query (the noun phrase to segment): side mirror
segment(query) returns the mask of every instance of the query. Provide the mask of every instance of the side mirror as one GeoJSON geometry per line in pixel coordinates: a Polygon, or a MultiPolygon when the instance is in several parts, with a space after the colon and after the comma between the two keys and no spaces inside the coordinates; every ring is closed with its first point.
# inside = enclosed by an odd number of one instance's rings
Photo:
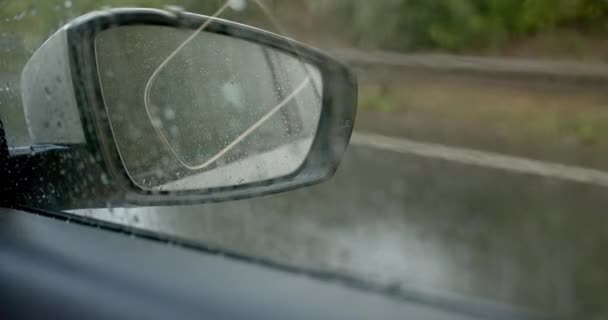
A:
{"type": "Polygon", "coordinates": [[[261,30],[221,19],[188,13],[177,13],[151,9],[114,9],[82,16],[60,29],[33,55],[22,73],[22,96],[30,135],[35,144],[69,147],[86,144],[104,164],[108,183],[125,196],[127,201],[138,205],[214,201],[248,197],[283,191],[320,182],[334,173],[348,144],[355,119],[357,90],[356,79],[344,65],[321,53],[295,41],[261,30]]]}

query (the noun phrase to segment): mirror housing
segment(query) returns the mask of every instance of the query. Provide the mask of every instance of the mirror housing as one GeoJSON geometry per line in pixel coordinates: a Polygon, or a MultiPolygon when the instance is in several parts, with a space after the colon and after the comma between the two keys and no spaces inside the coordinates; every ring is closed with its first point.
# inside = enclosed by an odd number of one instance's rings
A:
{"type": "Polygon", "coordinates": [[[104,182],[114,191],[107,198],[115,202],[125,202],[137,205],[167,205],[221,201],[251,197],[290,190],[320,182],[332,176],[336,170],[349,142],[355,120],[357,97],[357,80],[347,67],[319,51],[287,38],[248,26],[220,19],[189,13],[148,9],[128,8],[94,12],[78,18],[63,27],[46,41],[32,57],[23,70],[21,81],[23,102],[29,132],[34,144],[61,146],[62,150],[86,146],[92,158],[98,160],[104,172],[104,182]],[[282,52],[318,69],[322,80],[321,108],[316,131],[309,150],[302,163],[295,171],[286,175],[260,181],[191,190],[148,190],[135,183],[125,168],[110,121],[111,116],[104,102],[95,49],[95,38],[103,31],[124,26],[160,26],[188,30],[193,32],[207,22],[204,31],[243,40],[282,52]]]}

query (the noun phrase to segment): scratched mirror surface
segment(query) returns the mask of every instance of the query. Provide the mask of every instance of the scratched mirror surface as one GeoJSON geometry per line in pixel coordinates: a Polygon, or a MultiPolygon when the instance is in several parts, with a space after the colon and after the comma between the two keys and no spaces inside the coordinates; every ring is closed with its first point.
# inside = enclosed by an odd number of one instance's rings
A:
{"type": "Polygon", "coordinates": [[[124,26],[103,31],[96,39],[96,56],[104,101],[122,161],[132,181],[146,190],[178,191],[247,184],[282,177],[296,172],[303,163],[310,149],[317,129],[322,105],[322,79],[318,69],[283,51],[241,39],[205,31],[180,29],[162,26],[124,26]]]}

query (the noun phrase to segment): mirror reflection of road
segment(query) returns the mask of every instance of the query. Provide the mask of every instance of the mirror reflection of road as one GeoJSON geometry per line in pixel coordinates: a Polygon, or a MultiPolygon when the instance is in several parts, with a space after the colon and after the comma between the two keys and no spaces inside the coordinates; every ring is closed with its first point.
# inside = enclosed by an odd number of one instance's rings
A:
{"type": "Polygon", "coordinates": [[[99,211],[95,213],[98,217],[191,239],[245,254],[312,269],[328,270],[352,275],[393,287],[416,288],[433,292],[450,292],[564,314],[584,311],[593,315],[608,311],[602,301],[608,293],[608,257],[602,249],[608,247],[607,217],[608,199],[605,187],[464,164],[355,145],[351,146],[337,175],[329,182],[302,190],[263,198],[226,203],[184,207],[99,211]]]}

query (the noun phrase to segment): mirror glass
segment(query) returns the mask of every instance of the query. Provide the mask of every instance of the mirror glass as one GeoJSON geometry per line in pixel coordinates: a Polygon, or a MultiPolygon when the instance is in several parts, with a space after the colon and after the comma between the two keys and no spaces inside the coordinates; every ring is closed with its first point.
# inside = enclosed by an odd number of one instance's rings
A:
{"type": "Polygon", "coordinates": [[[102,32],[96,37],[96,54],[99,79],[112,130],[123,164],[134,183],[145,190],[180,191],[240,185],[282,177],[293,173],[303,164],[311,147],[320,117],[322,102],[322,77],[317,68],[286,52],[250,41],[211,32],[181,29],[162,26],[119,26],[102,32]]]}

